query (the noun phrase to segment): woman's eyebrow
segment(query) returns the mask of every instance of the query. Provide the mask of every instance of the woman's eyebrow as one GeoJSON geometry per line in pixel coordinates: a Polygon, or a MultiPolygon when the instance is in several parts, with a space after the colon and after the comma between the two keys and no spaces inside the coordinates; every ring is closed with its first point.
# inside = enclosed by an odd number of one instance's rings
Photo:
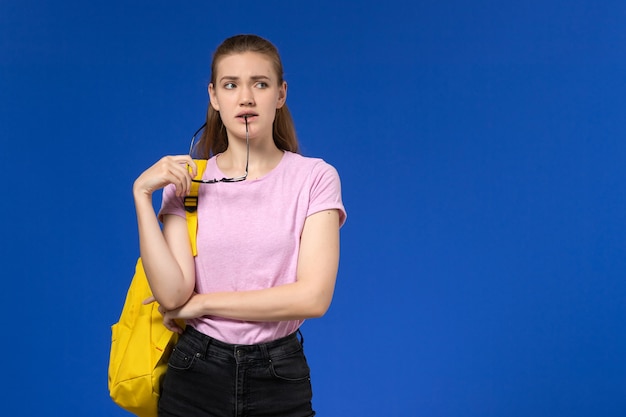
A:
{"type": "MultiPolygon", "coordinates": [[[[221,77],[219,81],[221,82],[228,81],[239,81],[241,77],[235,76],[230,76],[226,75],[226,76],[221,77]]],[[[263,75],[254,75],[249,78],[254,81],[263,80],[271,80],[270,77],[263,75]]]]}
{"type": "Polygon", "coordinates": [[[270,80],[270,77],[262,75],[255,75],[257,76],[252,76],[250,77],[251,79],[256,81],[257,80],[270,80]]]}

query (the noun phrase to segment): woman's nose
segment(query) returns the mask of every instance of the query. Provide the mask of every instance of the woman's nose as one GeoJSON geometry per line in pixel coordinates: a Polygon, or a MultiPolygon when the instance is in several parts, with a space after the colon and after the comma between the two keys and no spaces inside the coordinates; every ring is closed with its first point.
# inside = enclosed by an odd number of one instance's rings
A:
{"type": "Polygon", "coordinates": [[[254,104],[254,95],[251,88],[249,87],[242,87],[240,90],[241,94],[240,99],[240,105],[245,106],[249,106],[254,104]]]}

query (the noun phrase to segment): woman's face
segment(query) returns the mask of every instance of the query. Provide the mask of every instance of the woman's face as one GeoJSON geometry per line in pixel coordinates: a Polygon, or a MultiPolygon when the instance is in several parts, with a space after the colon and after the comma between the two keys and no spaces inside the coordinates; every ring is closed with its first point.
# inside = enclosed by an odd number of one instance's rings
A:
{"type": "Polygon", "coordinates": [[[209,86],[210,101],[214,109],[218,111],[230,137],[245,138],[245,123],[244,115],[248,116],[249,135],[251,139],[256,137],[272,139],[272,126],[274,121],[276,110],[284,105],[286,97],[287,86],[285,82],[279,83],[278,76],[274,70],[271,60],[263,54],[252,52],[246,52],[226,56],[220,59],[217,65],[215,86],[212,82],[209,86]]]}

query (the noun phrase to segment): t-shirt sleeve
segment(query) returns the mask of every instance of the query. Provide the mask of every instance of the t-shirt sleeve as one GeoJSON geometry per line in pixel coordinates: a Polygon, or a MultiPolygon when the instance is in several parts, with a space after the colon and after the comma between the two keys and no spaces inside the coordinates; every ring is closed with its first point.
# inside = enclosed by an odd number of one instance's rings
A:
{"type": "Polygon", "coordinates": [[[318,212],[326,210],[335,209],[339,210],[340,226],[344,224],[347,218],[347,214],[342,201],[340,178],[336,169],[331,165],[325,162],[321,161],[313,169],[309,208],[307,214],[309,216],[318,212]]]}
{"type": "Polygon", "coordinates": [[[175,195],[175,187],[173,184],[169,184],[163,189],[162,198],[162,202],[161,207],[159,211],[158,216],[159,221],[163,222],[163,216],[167,214],[172,214],[177,215],[181,217],[186,218],[185,210],[184,208],[183,199],[175,195]]]}

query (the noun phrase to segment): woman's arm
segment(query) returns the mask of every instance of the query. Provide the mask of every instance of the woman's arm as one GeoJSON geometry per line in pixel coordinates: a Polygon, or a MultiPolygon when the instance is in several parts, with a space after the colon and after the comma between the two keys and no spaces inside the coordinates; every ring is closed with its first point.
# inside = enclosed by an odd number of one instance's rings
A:
{"type": "Polygon", "coordinates": [[[195,165],[189,156],[180,156],[178,157],[165,157],[141,174],[134,183],[133,192],[137,216],[139,234],[140,252],[144,268],[155,299],[167,310],[179,307],[187,302],[192,294],[195,283],[195,269],[189,241],[186,219],[173,215],[164,215],[162,232],[152,205],[152,193],[168,184],[174,184],[176,188],[176,194],[180,196],[187,194],[191,184],[191,175],[186,168],[189,164],[195,172],[195,165]]]}
{"type": "Polygon", "coordinates": [[[273,321],[296,320],[323,316],[330,305],[334,290],[339,260],[339,210],[327,210],[311,215],[306,219],[301,238],[296,282],[266,289],[249,291],[200,294],[194,294],[187,304],[176,310],[165,313],[165,323],[169,327],[175,328],[173,319],[186,319],[209,315],[248,321],[273,321]]]}

